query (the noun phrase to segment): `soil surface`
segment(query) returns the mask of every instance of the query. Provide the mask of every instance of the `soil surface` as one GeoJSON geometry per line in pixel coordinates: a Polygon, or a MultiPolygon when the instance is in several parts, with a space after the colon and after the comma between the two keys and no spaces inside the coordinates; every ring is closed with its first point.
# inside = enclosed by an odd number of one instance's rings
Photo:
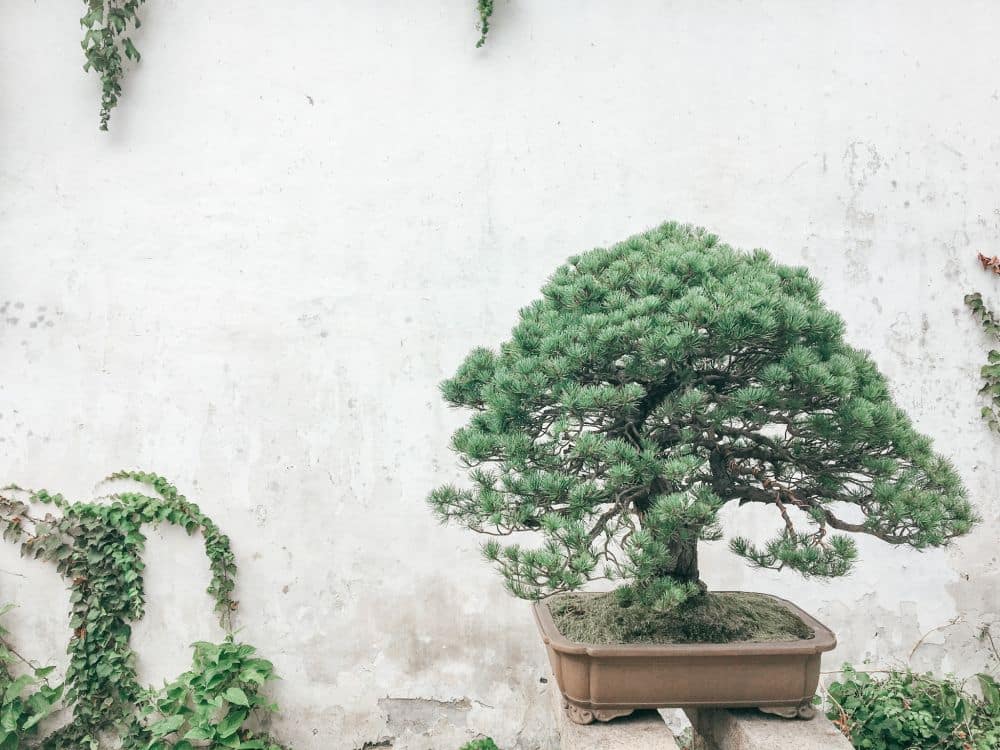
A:
{"type": "Polygon", "coordinates": [[[737,592],[716,593],[710,592],[691,600],[668,612],[658,612],[638,605],[622,606],[614,592],[598,594],[559,594],[548,599],[547,603],[555,624],[563,636],[573,641],[590,644],[663,644],[797,641],[814,637],[813,631],[794,614],[773,598],[761,594],[737,592]]]}

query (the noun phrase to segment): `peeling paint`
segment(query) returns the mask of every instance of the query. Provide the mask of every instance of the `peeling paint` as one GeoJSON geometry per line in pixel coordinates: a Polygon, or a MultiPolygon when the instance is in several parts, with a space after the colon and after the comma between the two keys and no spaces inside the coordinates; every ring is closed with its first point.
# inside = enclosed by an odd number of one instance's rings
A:
{"type": "Polygon", "coordinates": [[[378,699],[378,707],[386,713],[388,727],[393,734],[401,734],[408,732],[430,732],[439,721],[451,724],[464,723],[464,716],[472,707],[472,702],[466,698],[451,700],[442,700],[422,698],[389,698],[378,699]]]}

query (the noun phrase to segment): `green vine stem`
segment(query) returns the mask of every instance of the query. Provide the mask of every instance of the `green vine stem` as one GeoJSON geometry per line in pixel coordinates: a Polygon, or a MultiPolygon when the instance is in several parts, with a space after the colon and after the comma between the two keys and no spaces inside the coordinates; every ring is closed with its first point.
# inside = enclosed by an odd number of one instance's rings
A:
{"type": "MultiPolygon", "coordinates": [[[[987,363],[981,368],[980,373],[984,383],[979,392],[986,395],[990,400],[990,404],[982,408],[981,415],[992,430],[1000,433],[1000,348],[992,348],[987,355],[987,363]]],[[[985,305],[981,294],[977,292],[965,296],[964,300],[981,324],[984,331],[1000,344],[1000,318],[985,305]]]]}
{"type": "MultiPolygon", "coordinates": [[[[71,722],[41,741],[43,750],[75,750],[98,747],[98,736],[109,731],[118,736],[127,750],[191,749],[193,739],[217,739],[219,747],[276,748],[281,746],[243,726],[255,709],[272,710],[271,704],[257,697],[257,690],[274,675],[270,663],[252,656],[254,648],[232,641],[232,615],[237,605],[232,597],[237,569],[229,541],[216,524],[163,477],[149,473],[122,470],[107,479],[139,482],[144,492],[116,492],[98,502],[68,503],[62,495],[11,487],[0,489],[0,527],[5,540],[20,543],[22,554],[52,562],[70,583],[70,626],[72,631],[63,698],[73,708],[71,722]],[[190,535],[200,531],[211,569],[209,592],[227,637],[223,645],[199,644],[195,650],[195,669],[161,695],[142,690],[136,679],[135,656],[130,644],[133,623],[143,616],[145,607],[143,554],[146,539],[142,527],[166,522],[184,528],[190,535]],[[227,720],[208,735],[208,714],[198,714],[199,702],[211,701],[214,710],[227,705],[227,720]],[[31,512],[35,505],[60,511],[39,517],[31,512]],[[207,686],[224,692],[206,698],[207,686]],[[151,714],[159,715],[151,726],[142,717],[151,714]],[[210,665],[215,679],[203,678],[210,665]],[[227,654],[224,667],[220,666],[221,653],[227,654]]],[[[34,730],[56,689],[43,682],[32,696],[22,699],[35,707],[23,724],[34,730]]],[[[0,633],[0,661],[15,653],[0,633]]],[[[14,698],[32,685],[26,681],[10,691],[14,698]]]]}
{"type": "Polygon", "coordinates": [[[81,44],[86,59],[84,71],[94,70],[99,74],[102,88],[100,115],[100,129],[107,131],[111,111],[117,104],[122,92],[121,81],[124,75],[123,56],[136,62],[140,61],[140,55],[127,33],[129,29],[138,29],[141,25],[137,10],[146,0],[84,0],[85,12],[79,21],[85,30],[81,44]]]}

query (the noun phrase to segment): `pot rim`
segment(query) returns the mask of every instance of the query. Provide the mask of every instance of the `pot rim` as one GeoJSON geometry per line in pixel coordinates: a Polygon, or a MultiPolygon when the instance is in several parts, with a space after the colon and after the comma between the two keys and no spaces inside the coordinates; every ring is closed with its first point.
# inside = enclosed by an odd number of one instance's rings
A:
{"type": "MultiPolygon", "coordinates": [[[[533,614],[545,644],[560,653],[579,655],[585,654],[593,657],[638,658],[663,657],[712,657],[790,655],[808,655],[822,653],[834,649],[837,644],[836,636],[824,625],[789,601],[777,596],[760,592],[718,591],[712,593],[753,593],[768,597],[782,604],[814,631],[813,638],[792,641],[668,644],[591,644],[572,641],[562,635],[555,624],[548,607],[547,598],[532,603],[533,614]]],[[[603,592],[573,592],[577,595],[597,595],[603,592]]]]}

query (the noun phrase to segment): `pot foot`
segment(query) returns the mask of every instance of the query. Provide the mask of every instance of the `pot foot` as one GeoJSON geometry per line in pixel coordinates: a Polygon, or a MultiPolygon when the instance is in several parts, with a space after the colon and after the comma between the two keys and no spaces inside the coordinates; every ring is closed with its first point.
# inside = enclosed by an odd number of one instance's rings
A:
{"type": "Polygon", "coordinates": [[[797,719],[810,720],[815,717],[816,711],[811,700],[807,700],[796,706],[759,707],[758,710],[763,713],[777,716],[788,719],[797,719]]]}
{"type": "Polygon", "coordinates": [[[595,721],[606,722],[616,718],[629,715],[633,713],[633,709],[611,710],[592,710],[579,707],[564,700],[563,705],[568,718],[574,723],[582,725],[588,725],[595,721]]]}

